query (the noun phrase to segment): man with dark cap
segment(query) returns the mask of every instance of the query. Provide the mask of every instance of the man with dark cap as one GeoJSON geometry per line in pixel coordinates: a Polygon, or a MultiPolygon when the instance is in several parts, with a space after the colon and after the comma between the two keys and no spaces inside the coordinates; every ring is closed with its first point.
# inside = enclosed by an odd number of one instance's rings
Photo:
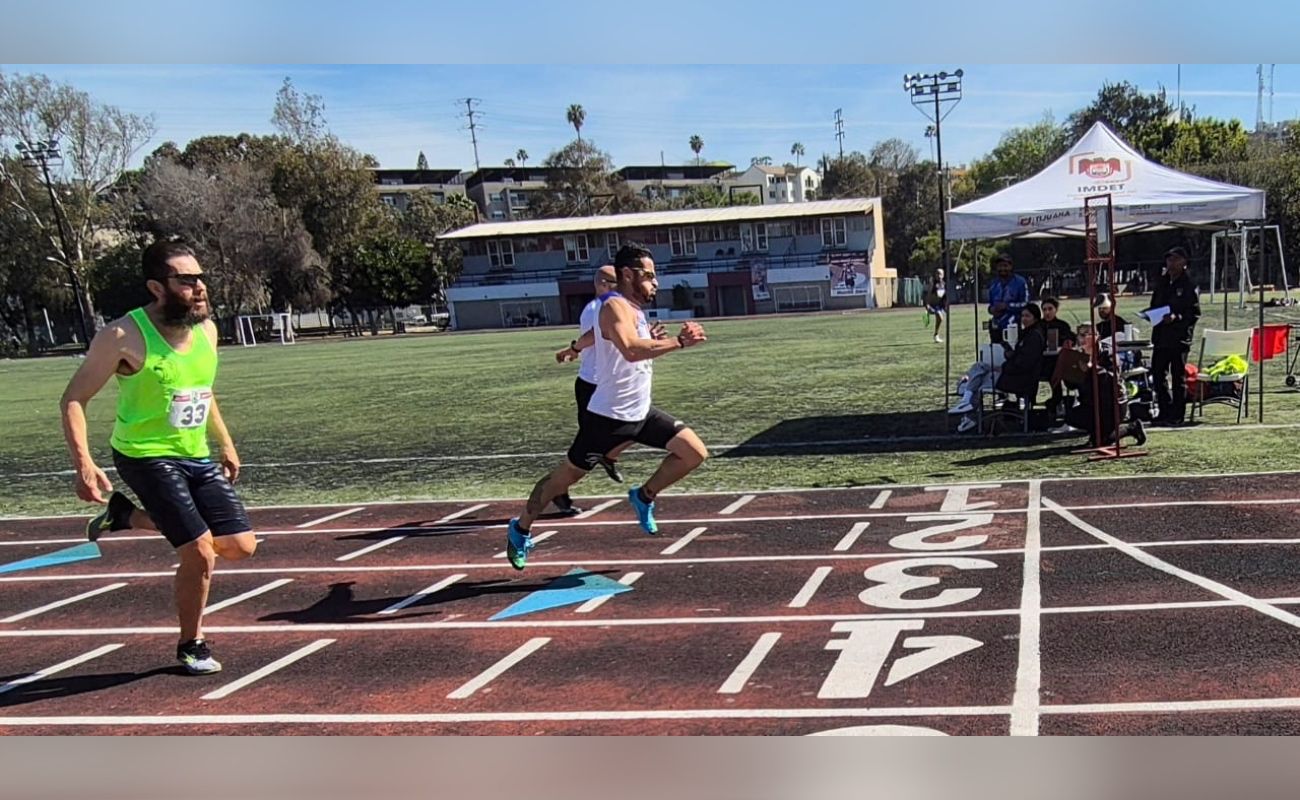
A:
{"type": "Polygon", "coordinates": [[[1014,274],[1012,262],[1008,255],[1001,254],[994,257],[993,264],[997,276],[989,288],[989,301],[988,310],[998,328],[1005,329],[1018,323],[1021,311],[1029,301],[1029,289],[1027,281],[1021,276],[1014,274]]]}
{"type": "Polygon", "coordinates": [[[1165,255],[1166,272],[1156,283],[1151,300],[1151,310],[1168,306],[1169,312],[1153,329],[1151,336],[1153,351],[1151,370],[1159,411],[1153,425],[1165,427],[1174,427],[1184,424],[1186,407],[1185,374],[1187,358],[1191,346],[1195,325],[1201,314],[1198,289],[1185,272],[1189,255],[1183,246],[1170,248],[1165,255]]]}

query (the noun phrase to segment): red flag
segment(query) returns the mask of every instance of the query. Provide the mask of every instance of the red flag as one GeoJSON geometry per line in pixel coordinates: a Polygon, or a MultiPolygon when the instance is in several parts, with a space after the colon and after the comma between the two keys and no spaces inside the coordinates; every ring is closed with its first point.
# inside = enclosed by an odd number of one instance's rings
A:
{"type": "MultiPolygon", "coordinates": [[[[1287,351],[1287,341],[1290,334],[1290,325],[1284,324],[1263,326],[1262,351],[1265,361],[1287,351]]],[[[1252,362],[1260,361],[1261,342],[1260,337],[1260,328],[1255,328],[1252,337],[1252,362]]]]}

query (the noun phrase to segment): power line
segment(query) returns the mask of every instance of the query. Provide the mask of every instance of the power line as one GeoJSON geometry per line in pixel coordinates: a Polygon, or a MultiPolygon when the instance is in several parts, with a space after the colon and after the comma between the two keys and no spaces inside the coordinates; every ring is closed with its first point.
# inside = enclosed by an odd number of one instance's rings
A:
{"type": "Polygon", "coordinates": [[[471,138],[473,146],[476,170],[480,169],[479,157],[476,134],[477,128],[475,119],[476,111],[475,106],[482,102],[481,99],[469,97],[463,99],[459,102],[464,102],[466,106],[466,112],[460,116],[468,117],[468,128],[471,134],[471,138]]]}

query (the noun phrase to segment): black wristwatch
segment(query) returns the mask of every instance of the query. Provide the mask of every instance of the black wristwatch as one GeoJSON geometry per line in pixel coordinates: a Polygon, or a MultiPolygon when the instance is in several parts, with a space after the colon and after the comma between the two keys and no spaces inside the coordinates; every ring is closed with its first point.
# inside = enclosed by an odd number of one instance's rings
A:
{"type": "Polygon", "coordinates": [[[577,346],[577,340],[571,340],[570,347],[571,350],[576,353],[580,353],[581,351],[577,346]]]}

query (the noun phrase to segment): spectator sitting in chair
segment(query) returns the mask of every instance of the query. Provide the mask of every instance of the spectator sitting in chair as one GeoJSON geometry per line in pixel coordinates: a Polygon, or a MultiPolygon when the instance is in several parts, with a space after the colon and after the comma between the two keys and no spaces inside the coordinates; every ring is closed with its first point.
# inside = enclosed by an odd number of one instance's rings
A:
{"type": "MultiPolygon", "coordinates": [[[[1069,324],[1058,317],[1059,303],[1057,299],[1050,297],[1043,300],[1041,306],[1043,317],[1041,324],[1047,345],[1043,360],[1041,378],[1051,379],[1056,369],[1060,350],[1076,342],[1076,337],[1069,324]]],[[[1060,382],[1052,383],[1052,395],[1047,407],[1050,418],[1055,420],[1063,397],[1063,392],[1060,382]]]]}
{"type": "Polygon", "coordinates": [[[1006,359],[1006,352],[1000,343],[991,342],[981,348],[980,360],[974,363],[959,380],[957,388],[961,398],[950,410],[951,415],[964,415],[958,426],[958,432],[963,433],[975,427],[976,423],[971,415],[982,394],[992,390],[1001,374],[1001,370],[1006,359]]]}
{"type": "Polygon", "coordinates": [[[1011,258],[1005,254],[994,257],[993,265],[996,271],[997,278],[989,288],[989,300],[988,311],[995,319],[1000,328],[1005,329],[1016,323],[1022,308],[1029,302],[1029,287],[1024,277],[1014,274],[1011,258]]]}
{"type": "MultiPolygon", "coordinates": [[[[987,391],[986,381],[992,380],[994,388],[1017,397],[1028,396],[1031,405],[1037,391],[1046,343],[1040,322],[1042,314],[1038,306],[1031,303],[1024,306],[1021,312],[1021,333],[1014,349],[996,333],[990,347],[993,353],[988,365],[982,361],[972,367],[959,383],[963,398],[949,413],[964,415],[958,426],[958,432],[963,433],[974,428],[977,424],[970,414],[979,400],[979,392],[987,391]],[[972,376],[980,367],[995,364],[1001,360],[1000,370],[992,368],[985,372],[981,370],[977,384],[972,376]]],[[[991,324],[991,330],[1001,332],[995,319],[991,324]]]]}
{"type": "MultiPolygon", "coordinates": [[[[1067,411],[1065,424],[1050,431],[1054,433],[1064,433],[1085,432],[1090,439],[1094,436],[1094,426],[1100,421],[1104,444],[1114,444],[1116,400],[1119,396],[1121,384],[1117,383],[1112,360],[1108,354],[1100,351],[1097,337],[1081,326],[1079,338],[1079,350],[1089,358],[1087,369],[1079,376],[1076,387],[1079,393],[1079,403],[1067,411]],[[1093,374],[1097,376],[1097,390],[1098,394],[1094,395],[1093,374]],[[1095,397],[1103,398],[1099,405],[1095,401],[1095,397]]],[[[1129,436],[1134,438],[1139,446],[1145,444],[1147,437],[1141,421],[1135,418],[1120,428],[1120,437],[1129,436]]]]}
{"type": "Polygon", "coordinates": [[[1113,302],[1109,294],[1105,294],[1098,302],[1096,307],[1098,319],[1097,328],[1097,335],[1100,341],[1109,341],[1113,328],[1117,333],[1122,333],[1129,323],[1113,311],[1113,302]]]}

